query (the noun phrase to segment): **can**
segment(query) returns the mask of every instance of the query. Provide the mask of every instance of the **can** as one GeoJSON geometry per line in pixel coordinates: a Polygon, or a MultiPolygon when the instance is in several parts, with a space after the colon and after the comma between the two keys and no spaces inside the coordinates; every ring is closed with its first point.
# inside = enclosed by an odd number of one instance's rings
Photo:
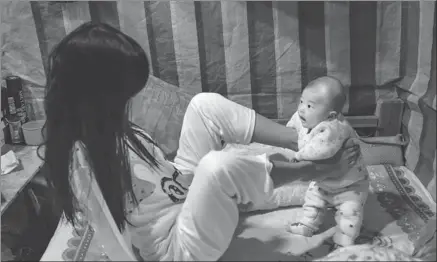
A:
{"type": "Polygon", "coordinates": [[[1,134],[5,144],[10,144],[11,142],[10,136],[9,125],[6,119],[6,118],[8,115],[9,107],[7,97],[7,91],[6,87],[1,86],[1,103],[2,115],[1,120],[2,134],[1,134]]]}
{"type": "Polygon", "coordinates": [[[21,119],[16,115],[12,115],[7,118],[7,121],[9,125],[10,134],[11,138],[11,143],[14,144],[20,144],[24,143],[24,139],[22,131],[22,126],[21,119]]]}
{"type": "Polygon", "coordinates": [[[2,130],[2,132],[0,134],[0,148],[1,146],[2,148],[5,143],[5,136],[3,131],[5,127],[4,123],[2,122],[4,121],[0,121],[0,126],[2,130]]]}
{"type": "Polygon", "coordinates": [[[7,93],[8,113],[10,115],[18,115],[22,124],[28,122],[28,117],[23,93],[22,82],[21,78],[17,76],[12,75],[5,78],[6,82],[7,93]]]}

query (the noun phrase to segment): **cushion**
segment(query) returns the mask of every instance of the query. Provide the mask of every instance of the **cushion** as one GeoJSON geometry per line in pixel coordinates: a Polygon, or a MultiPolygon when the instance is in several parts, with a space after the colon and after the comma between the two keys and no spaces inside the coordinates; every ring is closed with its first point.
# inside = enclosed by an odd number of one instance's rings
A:
{"type": "Polygon", "coordinates": [[[190,94],[186,89],[179,88],[153,76],[150,76],[145,88],[138,93],[132,100],[131,120],[145,130],[148,134],[152,136],[159,145],[166,155],[176,152],[183,120],[186,109],[194,94],[190,94]]]}

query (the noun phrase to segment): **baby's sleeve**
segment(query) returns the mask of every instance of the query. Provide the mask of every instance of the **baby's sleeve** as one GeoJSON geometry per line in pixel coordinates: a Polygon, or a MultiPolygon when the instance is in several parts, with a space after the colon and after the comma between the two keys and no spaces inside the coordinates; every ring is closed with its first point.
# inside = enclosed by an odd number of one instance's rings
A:
{"type": "Polygon", "coordinates": [[[292,128],[293,128],[297,131],[299,131],[300,125],[301,125],[299,117],[297,112],[295,112],[291,118],[287,123],[286,126],[292,128]]]}
{"type": "Polygon", "coordinates": [[[327,159],[335,155],[342,147],[346,137],[343,132],[334,128],[330,126],[321,126],[314,130],[315,134],[313,136],[305,145],[305,146],[296,153],[296,160],[302,161],[303,160],[310,160],[308,161],[327,159]]]}

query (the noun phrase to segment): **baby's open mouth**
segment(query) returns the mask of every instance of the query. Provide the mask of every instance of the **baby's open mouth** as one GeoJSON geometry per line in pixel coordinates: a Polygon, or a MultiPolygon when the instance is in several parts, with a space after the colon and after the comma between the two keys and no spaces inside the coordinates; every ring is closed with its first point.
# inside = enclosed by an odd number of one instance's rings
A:
{"type": "Polygon", "coordinates": [[[305,123],[306,119],[300,115],[299,116],[302,122],[303,120],[305,123]]]}

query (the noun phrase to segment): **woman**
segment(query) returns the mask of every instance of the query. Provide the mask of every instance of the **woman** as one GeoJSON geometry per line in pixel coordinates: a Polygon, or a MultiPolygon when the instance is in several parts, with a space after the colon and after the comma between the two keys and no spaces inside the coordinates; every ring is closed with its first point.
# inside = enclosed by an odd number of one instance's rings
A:
{"type": "MultiPolygon", "coordinates": [[[[346,169],[353,164],[359,155],[359,148],[350,140],[342,151],[332,159],[315,163],[310,162],[290,163],[275,160],[279,155],[272,156],[272,161],[266,155],[256,156],[245,156],[220,151],[226,143],[248,144],[254,142],[296,149],[296,135],[292,130],[267,119],[249,109],[213,93],[202,93],[195,96],[190,103],[184,117],[178,151],[174,163],[169,162],[150,136],[128,120],[130,99],[146,85],[149,73],[149,64],[143,49],[130,37],[107,25],[89,22],[82,25],[67,36],[55,47],[50,56],[45,105],[47,118],[46,127],[45,159],[49,170],[50,183],[56,190],[60,206],[69,222],[77,222],[78,213],[83,213],[104,240],[110,242],[120,231],[128,244],[126,248],[133,250],[138,260],[217,260],[227,248],[237,225],[239,213],[238,206],[244,204],[249,210],[273,208],[270,199],[276,179],[292,181],[302,177],[310,178],[333,175],[339,169],[346,169]],[[114,224],[112,233],[108,233],[103,223],[109,227],[114,224]]],[[[105,244],[105,252],[112,252],[114,258],[119,254],[105,244]]]]}

